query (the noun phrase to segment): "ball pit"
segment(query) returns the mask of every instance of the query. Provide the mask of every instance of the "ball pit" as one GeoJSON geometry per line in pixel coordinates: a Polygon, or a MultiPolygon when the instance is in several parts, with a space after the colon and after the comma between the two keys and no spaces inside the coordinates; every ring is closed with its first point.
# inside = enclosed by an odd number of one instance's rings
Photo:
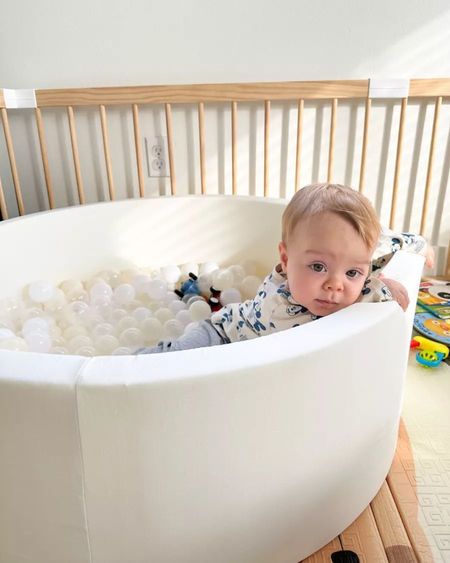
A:
{"type": "MultiPolygon", "coordinates": [[[[105,282],[114,290],[124,284],[144,288],[158,299],[167,299],[168,286],[178,274],[186,276],[196,263],[199,286],[207,286],[207,275],[234,264],[244,299],[257,283],[251,276],[263,276],[276,262],[283,202],[253,198],[205,196],[149,199],[90,205],[28,216],[0,223],[0,299],[22,299],[21,289],[41,280],[59,286],[52,301],[38,307],[57,310],[67,292],[82,304],[95,292],[98,312],[74,304],[68,316],[87,320],[65,328],[49,326],[53,349],[66,341],[89,356],[97,338],[108,355],[88,357],[77,354],[47,353],[48,341],[37,342],[43,352],[29,352],[21,341],[17,350],[0,350],[0,561],[44,563],[116,563],[146,561],[158,562],[279,563],[300,561],[341,532],[371,501],[386,475],[395,450],[413,309],[404,314],[395,303],[359,304],[302,327],[246,342],[169,354],[129,356],[139,331],[154,339],[167,332],[190,324],[186,311],[197,304],[173,299],[162,307],[138,305],[129,288],[120,291],[120,307],[111,311],[111,323],[105,320],[110,293],[101,282],[105,282]],[[168,268],[164,283],[135,268],[168,268]],[[265,271],[245,267],[249,258],[265,271]],[[119,338],[113,323],[122,323],[119,338]]],[[[399,251],[385,273],[402,281],[413,295],[418,288],[423,259],[399,251]]],[[[216,280],[226,291],[226,274],[216,280]]],[[[33,333],[33,320],[20,338],[33,333]]]]}

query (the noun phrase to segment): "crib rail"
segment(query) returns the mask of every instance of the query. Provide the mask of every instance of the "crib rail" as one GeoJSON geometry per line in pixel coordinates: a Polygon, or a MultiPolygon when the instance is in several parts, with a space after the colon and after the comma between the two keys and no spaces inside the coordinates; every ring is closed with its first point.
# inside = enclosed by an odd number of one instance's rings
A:
{"type": "MultiPolygon", "coordinates": [[[[295,101],[297,105],[297,121],[295,157],[295,191],[302,185],[303,124],[305,103],[318,100],[329,105],[330,113],[326,181],[343,181],[335,175],[336,125],[340,102],[356,101],[365,104],[362,140],[360,150],[359,191],[365,192],[372,106],[368,79],[340,81],[320,81],[159,86],[57,89],[36,90],[35,119],[49,208],[56,207],[43,115],[48,108],[66,108],[75,179],[79,204],[87,202],[83,179],[76,120],[76,111],[85,107],[98,108],[109,199],[116,200],[116,187],[113,172],[113,161],[108,124],[108,108],[115,106],[128,106],[132,111],[135,159],[139,197],[146,197],[143,155],[143,139],[140,122],[140,107],[150,104],[163,104],[168,147],[168,156],[171,195],[177,194],[177,185],[172,107],[176,104],[193,104],[197,109],[200,183],[202,195],[207,193],[207,174],[205,105],[218,102],[230,105],[232,194],[238,194],[238,128],[239,106],[251,102],[264,104],[263,181],[263,195],[270,196],[271,103],[283,101],[295,101]]],[[[389,226],[395,227],[399,203],[400,177],[404,144],[404,135],[409,100],[424,99],[434,101],[433,123],[430,134],[427,170],[421,209],[420,232],[425,234],[430,218],[430,198],[432,190],[437,138],[442,104],[450,97],[450,79],[416,79],[410,81],[408,96],[402,97],[396,144],[395,167],[389,209],[389,226]]],[[[19,216],[26,212],[11,129],[8,115],[10,110],[0,89],[0,108],[12,183],[19,216]]],[[[8,208],[0,176],[0,211],[3,218],[9,218],[8,208]]],[[[443,206],[435,210],[434,219],[441,225],[443,206]]],[[[450,274],[450,258],[448,258],[445,274],[450,274]]]]}

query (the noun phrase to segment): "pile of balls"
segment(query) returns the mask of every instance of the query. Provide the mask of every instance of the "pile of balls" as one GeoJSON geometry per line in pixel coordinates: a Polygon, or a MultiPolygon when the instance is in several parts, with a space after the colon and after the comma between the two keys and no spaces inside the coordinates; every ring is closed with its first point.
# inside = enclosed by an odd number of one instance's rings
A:
{"type": "Polygon", "coordinates": [[[131,354],[141,347],[154,345],[162,339],[178,337],[191,328],[197,322],[208,318],[223,306],[254,297],[261,282],[257,263],[246,261],[240,264],[223,267],[214,262],[168,265],[156,270],[149,268],[118,271],[105,269],[87,281],[67,279],[57,285],[45,280],[32,282],[22,290],[22,299],[6,299],[0,302],[0,349],[58,354],[72,354],[86,356],[131,354]]]}

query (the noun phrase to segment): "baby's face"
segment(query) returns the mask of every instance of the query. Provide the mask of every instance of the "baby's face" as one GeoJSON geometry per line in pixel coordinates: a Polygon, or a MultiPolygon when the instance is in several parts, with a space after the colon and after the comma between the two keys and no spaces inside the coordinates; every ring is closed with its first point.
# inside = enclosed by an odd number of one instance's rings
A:
{"type": "Polygon", "coordinates": [[[289,288],[296,303],[303,305],[312,313],[319,316],[325,316],[351,305],[357,301],[369,272],[372,251],[356,231],[352,225],[335,213],[324,213],[303,220],[295,228],[286,245],[282,241],[279,246],[280,258],[283,271],[287,274],[289,288]]]}

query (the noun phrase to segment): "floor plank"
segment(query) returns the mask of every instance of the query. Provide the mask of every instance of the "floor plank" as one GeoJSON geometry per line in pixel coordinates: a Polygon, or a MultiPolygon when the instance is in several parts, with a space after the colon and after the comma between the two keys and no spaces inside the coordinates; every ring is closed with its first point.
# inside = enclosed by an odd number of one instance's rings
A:
{"type": "Polygon", "coordinates": [[[370,507],[369,505],[362,513],[340,536],[341,541],[344,549],[354,551],[357,555],[362,563],[387,563],[388,561],[385,550],[370,507]]]}

